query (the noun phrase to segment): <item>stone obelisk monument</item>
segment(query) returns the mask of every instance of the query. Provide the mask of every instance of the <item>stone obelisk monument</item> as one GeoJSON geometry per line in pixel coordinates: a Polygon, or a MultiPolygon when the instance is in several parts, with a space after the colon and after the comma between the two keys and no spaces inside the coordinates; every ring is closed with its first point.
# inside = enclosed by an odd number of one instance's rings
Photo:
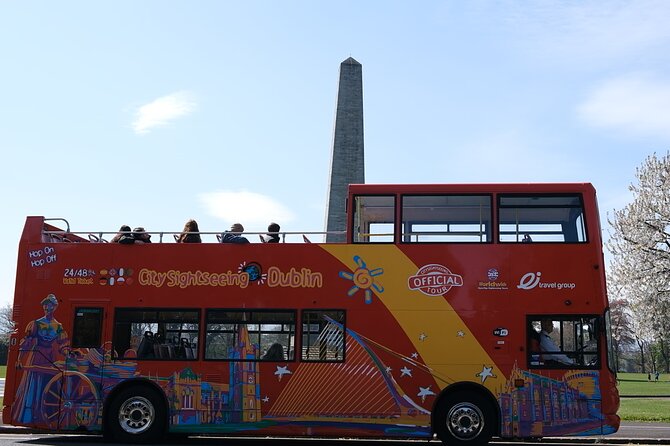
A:
{"type": "Polygon", "coordinates": [[[326,242],[345,242],[346,212],[345,206],[349,184],[360,184],[365,182],[364,173],[363,99],[362,90],[362,65],[354,59],[350,57],[341,63],[338,90],[331,160],[328,201],[326,211],[326,242]],[[341,234],[332,233],[341,231],[341,234]]]}

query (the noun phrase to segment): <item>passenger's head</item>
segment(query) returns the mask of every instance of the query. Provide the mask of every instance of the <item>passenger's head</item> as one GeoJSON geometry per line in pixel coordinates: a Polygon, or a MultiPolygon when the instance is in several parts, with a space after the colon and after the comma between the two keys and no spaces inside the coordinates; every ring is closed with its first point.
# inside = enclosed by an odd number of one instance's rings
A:
{"type": "Polygon", "coordinates": [[[127,225],[122,225],[119,230],[119,232],[123,233],[124,232],[131,232],[131,228],[127,225]]]}
{"type": "Polygon", "coordinates": [[[150,239],[151,235],[147,233],[143,227],[136,227],[133,231],[133,235],[135,239],[145,241],[150,239]]]}
{"type": "Polygon", "coordinates": [[[553,322],[551,319],[546,318],[541,320],[541,329],[547,333],[551,333],[554,329],[553,322]]]}
{"type": "Polygon", "coordinates": [[[244,232],[244,228],[242,224],[238,223],[235,223],[231,225],[230,232],[237,233],[242,233],[244,232]]]}
{"type": "Polygon", "coordinates": [[[268,232],[271,233],[275,233],[279,232],[280,228],[280,225],[276,223],[272,222],[274,223],[270,223],[268,227],[268,232]]]}
{"type": "Polygon", "coordinates": [[[199,232],[198,226],[197,222],[193,219],[191,219],[186,222],[183,233],[184,232],[199,232]]]}

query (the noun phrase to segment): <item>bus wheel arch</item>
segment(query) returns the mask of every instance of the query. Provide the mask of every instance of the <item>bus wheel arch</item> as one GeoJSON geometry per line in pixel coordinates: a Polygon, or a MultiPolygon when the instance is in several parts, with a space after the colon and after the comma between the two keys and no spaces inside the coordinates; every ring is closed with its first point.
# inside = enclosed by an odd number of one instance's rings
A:
{"type": "Polygon", "coordinates": [[[434,405],[431,417],[432,430],[443,443],[452,446],[482,446],[488,444],[492,437],[499,433],[500,423],[500,415],[498,402],[491,392],[485,387],[472,383],[457,383],[448,387],[441,392],[434,405]]]}
{"type": "Polygon", "coordinates": [[[157,442],[166,434],[168,426],[168,406],[164,393],[160,387],[151,381],[138,379],[127,381],[116,387],[106,398],[103,411],[103,434],[106,439],[124,443],[150,443],[157,442]]]}

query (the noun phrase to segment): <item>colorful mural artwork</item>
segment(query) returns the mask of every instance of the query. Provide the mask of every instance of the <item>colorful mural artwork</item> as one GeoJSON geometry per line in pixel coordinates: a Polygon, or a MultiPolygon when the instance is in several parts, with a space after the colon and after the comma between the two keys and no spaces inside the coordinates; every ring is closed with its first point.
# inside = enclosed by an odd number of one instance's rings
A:
{"type": "MultiPolygon", "coordinates": [[[[246,328],[241,328],[230,351],[228,383],[209,381],[188,366],[166,377],[144,376],[161,387],[167,396],[172,431],[228,432],[259,431],[286,424],[312,426],[337,424],[344,429],[403,433],[410,435],[429,437],[432,433],[430,426],[431,409],[440,387],[415,354],[404,356],[347,328],[348,362],[332,367],[322,363],[299,363],[294,371],[288,365],[276,365],[277,383],[281,383],[280,391],[271,399],[262,392],[258,345],[251,342],[246,328]],[[406,365],[395,374],[382,357],[391,357],[406,365]],[[408,393],[409,382],[416,383],[416,392],[408,393]],[[360,390],[342,393],[344,386],[360,390]]],[[[121,381],[142,376],[136,362],[111,360],[109,345],[88,349],[70,350],[68,337],[54,316],[59,301],[52,294],[42,301],[45,316],[29,323],[22,341],[20,363],[23,373],[18,400],[12,409],[18,420],[29,425],[42,425],[60,429],[100,430],[102,423],[102,401],[121,381]]],[[[587,435],[601,432],[602,417],[597,371],[567,371],[560,380],[523,370],[515,366],[497,395],[502,413],[501,436],[531,437],[567,434],[587,435]]],[[[493,369],[485,365],[474,375],[484,382],[493,369]]],[[[340,329],[345,329],[339,322],[329,320],[340,329]]],[[[614,427],[604,426],[604,432],[614,431],[614,427]]]]}
{"type": "Polygon", "coordinates": [[[13,417],[23,423],[45,423],[50,419],[49,414],[42,413],[41,408],[44,394],[51,389],[49,385],[56,372],[54,364],[58,358],[62,358],[69,350],[69,339],[61,324],[55,318],[54,314],[59,302],[54,294],[50,294],[41,301],[44,312],[44,316],[28,324],[25,329],[25,335],[21,342],[18,366],[23,372],[17,394],[18,398],[13,407],[13,417]]]}
{"type": "Polygon", "coordinates": [[[505,386],[498,395],[502,415],[501,436],[532,437],[569,435],[597,435],[613,433],[616,429],[603,423],[604,419],[600,405],[601,397],[599,387],[599,376],[597,371],[569,371],[559,380],[521,369],[515,366],[505,386]],[[522,386],[517,385],[521,382],[522,386]]]}

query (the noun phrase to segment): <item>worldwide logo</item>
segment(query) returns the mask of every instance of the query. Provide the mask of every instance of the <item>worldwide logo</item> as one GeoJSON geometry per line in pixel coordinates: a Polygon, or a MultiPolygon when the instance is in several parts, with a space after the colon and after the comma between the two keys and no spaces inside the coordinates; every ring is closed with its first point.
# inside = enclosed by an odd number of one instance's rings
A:
{"type": "Polygon", "coordinates": [[[482,280],[478,281],[478,289],[483,290],[507,290],[508,288],[507,284],[504,280],[498,281],[500,277],[500,271],[496,268],[489,268],[486,273],[487,279],[489,280],[482,280]]]}
{"type": "Polygon", "coordinates": [[[419,290],[424,294],[430,296],[437,296],[445,294],[453,287],[459,287],[463,285],[463,280],[462,276],[453,273],[445,266],[437,264],[429,264],[420,268],[415,275],[408,278],[408,286],[410,290],[419,290]]]}

